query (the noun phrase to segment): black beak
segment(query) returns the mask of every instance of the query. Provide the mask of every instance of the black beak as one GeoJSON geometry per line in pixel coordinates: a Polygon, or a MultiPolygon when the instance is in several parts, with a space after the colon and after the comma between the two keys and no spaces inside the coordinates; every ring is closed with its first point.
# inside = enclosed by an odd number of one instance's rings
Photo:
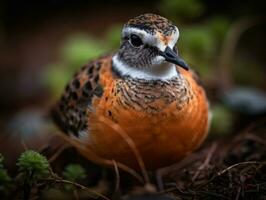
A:
{"type": "Polygon", "coordinates": [[[169,62],[177,65],[181,67],[186,70],[189,70],[189,67],[184,60],[179,57],[176,52],[175,52],[168,46],[167,46],[164,52],[160,51],[159,50],[159,54],[165,58],[165,60],[169,62]]]}

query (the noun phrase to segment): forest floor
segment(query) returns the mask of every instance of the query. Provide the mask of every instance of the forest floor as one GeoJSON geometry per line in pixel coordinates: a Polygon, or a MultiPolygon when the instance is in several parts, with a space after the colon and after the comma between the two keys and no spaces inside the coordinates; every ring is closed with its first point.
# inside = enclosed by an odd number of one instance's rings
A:
{"type": "MultiPolygon", "coordinates": [[[[116,168],[116,170],[102,168],[87,161],[79,156],[75,150],[71,148],[58,152],[56,157],[53,157],[53,170],[60,174],[67,161],[70,157],[72,162],[75,156],[77,161],[85,168],[88,174],[87,180],[79,183],[85,185],[89,188],[105,195],[112,199],[131,199],[145,200],[154,199],[154,200],[181,199],[266,199],[266,124],[264,122],[255,126],[250,126],[240,133],[226,137],[221,139],[209,140],[197,151],[174,165],[161,169],[156,172],[151,172],[147,173],[150,179],[140,183],[132,176],[116,168]]],[[[68,198],[73,195],[71,198],[82,199],[88,199],[88,194],[81,187],[75,186],[80,192],[71,194],[68,198]]],[[[50,195],[55,195],[50,191],[43,196],[49,199],[50,195]]],[[[65,194],[60,194],[63,199],[66,198],[65,194]]]]}

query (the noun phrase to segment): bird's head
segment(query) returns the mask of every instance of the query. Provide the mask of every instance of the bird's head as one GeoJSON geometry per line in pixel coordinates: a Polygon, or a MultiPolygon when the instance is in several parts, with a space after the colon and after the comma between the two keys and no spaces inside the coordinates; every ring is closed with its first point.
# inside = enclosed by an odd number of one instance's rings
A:
{"type": "Polygon", "coordinates": [[[179,56],[175,46],[179,36],[179,32],[176,26],[174,25],[168,20],[158,15],[152,14],[144,14],[129,20],[123,27],[121,45],[119,50],[113,58],[113,64],[118,71],[123,75],[132,76],[138,78],[148,78],[152,79],[169,78],[177,73],[176,70],[176,65],[184,69],[188,70],[188,66],[179,56]]]}

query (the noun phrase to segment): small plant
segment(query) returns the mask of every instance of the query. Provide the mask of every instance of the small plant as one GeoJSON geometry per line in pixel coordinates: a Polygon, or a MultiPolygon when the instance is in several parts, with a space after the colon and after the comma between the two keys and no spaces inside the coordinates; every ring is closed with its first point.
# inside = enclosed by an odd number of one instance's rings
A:
{"type": "Polygon", "coordinates": [[[83,179],[86,177],[86,173],[83,167],[77,164],[71,164],[67,165],[63,173],[63,175],[67,180],[74,181],[78,180],[83,179]]]}
{"type": "Polygon", "coordinates": [[[11,180],[11,179],[8,174],[6,170],[7,169],[1,168],[0,169],[0,189],[1,191],[2,187],[9,183],[11,180]]]}
{"type": "Polygon", "coordinates": [[[11,181],[11,179],[9,175],[8,174],[6,168],[5,170],[3,164],[4,158],[0,153],[0,197],[2,193],[6,193],[8,192],[11,181]]]}
{"type": "MultiPolygon", "coordinates": [[[[94,195],[103,199],[108,199],[107,197],[76,182],[77,180],[84,179],[86,175],[84,168],[77,164],[68,164],[64,171],[63,175],[66,179],[62,178],[55,173],[54,173],[47,160],[45,156],[44,156],[39,153],[32,150],[27,150],[18,158],[17,163],[19,173],[15,179],[18,184],[18,188],[17,191],[21,191],[21,193],[15,194],[17,199],[29,200],[28,199],[44,197],[46,199],[57,199],[62,197],[63,199],[74,193],[77,195],[77,189],[83,190],[87,192],[89,196],[94,195]],[[65,190],[61,187],[57,189],[56,184],[63,185],[65,190]],[[38,187],[40,186],[46,186],[44,187],[38,187]],[[68,192],[66,196],[66,191],[68,192]]],[[[3,159],[0,155],[0,168],[3,159]]],[[[1,168],[0,170],[0,180],[1,178],[1,168]]]]}
{"type": "Polygon", "coordinates": [[[19,167],[19,171],[26,174],[30,176],[32,180],[36,180],[44,177],[48,175],[49,171],[49,164],[46,158],[42,155],[32,150],[28,150],[21,154],[21,155],[18,160],[17,165],[19,167]]]}
{"type": "Polygon", "coordinates": [[[29,199],[30,197],[32,185],[39,179],[47,177],[49,174],[49,164],[46,158],[40,154],[32,150],[28,150],[23,153],[22,153],[17,162],[17,166],[19,167],[20,176],[18,176],[19,181],[22,181],[23,193],[23,199],[29,199]]]}

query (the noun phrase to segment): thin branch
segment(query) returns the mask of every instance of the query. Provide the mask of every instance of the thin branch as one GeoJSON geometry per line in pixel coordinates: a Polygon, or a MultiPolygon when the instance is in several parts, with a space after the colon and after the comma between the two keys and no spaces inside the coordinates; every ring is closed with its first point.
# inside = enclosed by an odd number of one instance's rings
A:
{"type": "Polygon", "coordinates": [[[69,144],[65,144],[63,145],[49,158],[48,162],[50,163],[54,162],[61,153],[66,149],[70,147],[70,145],[69,144]]]}
{"type": "Polygon", "coordinates": [[[145,165],[143,160],[134,142],[122,128],[118,125],[114,123],[110,120],[106,118],[102,117],[98,120],[104,123],[108,126],[110,127],[118,133],[125,141],[131,149],[135,156],[138,163],[144,179],[146,184],[150,183],[150,181],[145,165]]]}
{"type": "Polygon", "coordinates": [[[211,159],[217,147],[217,143],[213,143],[208,151],[208,153],[202,165],[200,165],[198,169],[192,178],[193,183],[197,178],[200,172],[201,171],[208,166],[211,159]]]}
{"type": "MultiPolygon", "coordinates": [[[[98,164],[110,166],[113,166],[113,164],[112,160],[102,158],[98,156],[87,146],[85,146],[83,142],[78,139],[74,138],[71,138],[60,131],[55,131],[54,134],[56,134],[65,140],[78,149],[80,153],[85,152],[86,154],[87,155],[83,154],[83,155],[88,158],[92,161],[98,164]]],[[[116,161],[117,166],[122,170],[128,173],[142,183],[144,183],[143,178],[133,169],[121,163],[116,161]]]]}
{"type": "Polygon", "coordinates": [[[194,161],[192,160],[197,160],[199,158],[198,154],[191,154],[180,161],[172,165],[162,168],[158,169],[156,172],[156,176],[157,184],[160,192],[164,190],[163,183],[163,177],[167,175],[172,172],[181,172],[181,170],[187,166],[188,166],[194,161]]]}
{"type": "Polygon", "coordinates": [[[214,176],[210,179],[202,184],[201,184],[196,188],[198,189],[208,184],[214,180],[216,178],[220,176],[234,168],[237,167],[244,165],[253,164],[262,165],[266,165],[266,161],[261,162],[257,161],[246,161],[248,162],[243,162],[232,165],[221,171],[217,173],[218,174],[214,176]]]}
{"type": "Polygon", "coordinates": [[[242,165],[255,164],[263,165],[266,164],[266,161],[262,162],[256,161],[246,161],[248,162],[243,162],[232,165],[221,171],[216,174],[219,176],[220,176],[227,172],[228,171],[234,168],[242,165]]]}
{"type": "Polygon", "coordinates": [[[118,192],[119,191],[120,183],[120,175],[119,170],[117,164],[115,160],[113,160],[114,167],[116,176],[116,182],[115,191],[118,192]]]}
{"type": "Polygon", "coordinates": [[[75,182],[74,182],[67,180],[62,179],[57,176],[54,178],[47,178],[42,180],[47,181],[60,183],[63,183],[72,185],[85,191],[86,191],[91,194],[96,195],[96,196],[101,198],[105,200],[110,200],[109,198],[95,191],[90,189],[85,186],[82,185],[75,182]]]}
{"type": "Polygon", "coordinates": [[[238,20],[232,24],[225,37],[220,54],[220,57],[217,66],[218,71],[219,69],[219,77],[220,75],[219,81],[223,90],[230,88],[232,83],[232,66],[231,66],[233,58],[235,52],[240,39],[244,32],[256,25],[264,21],[262,17],[246,17],[238,20]]]}
{"type": "Polygon", "coordinates": [[[265,145],[266,145],[266,140],[265,140],[262,138],[256,135],[250,134],[249,133],[245,135],[245,138],[248,139],[252,140],[260,144],[265,145]]]}
{"type": "Polygon", "coordinates": [[[241,192],[241,187],[239,187],[237,191],[237,194],[235,200],[239,200],[239,199],[241,192]]]}
{"type": "Polygon", "coordinates": [[[74,192],[75,199],[78,200],[79,200],[79,196],[76,188],[75,187],[73,194],[74,192]]]}

